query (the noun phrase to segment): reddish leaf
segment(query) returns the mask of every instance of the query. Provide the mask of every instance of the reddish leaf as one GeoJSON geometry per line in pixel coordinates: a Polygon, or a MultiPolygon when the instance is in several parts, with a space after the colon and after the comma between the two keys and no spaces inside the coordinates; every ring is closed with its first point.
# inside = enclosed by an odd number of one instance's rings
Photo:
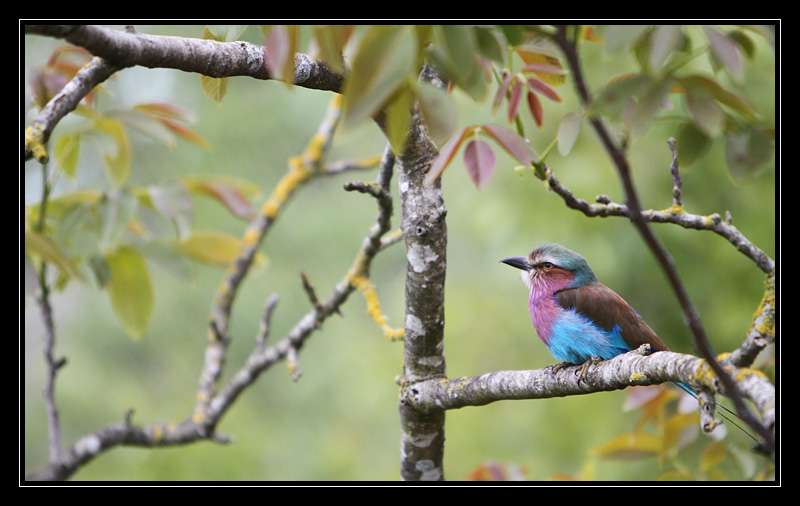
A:
{"type": "Polygon", "coordinates": [[[513,121],[517,114],[520,100],[521,97],[522,85],[515,77],[513,80],[513,86],[510,99],[509,98],[508,113],[508,120],[509,122],[513,121]]]}
{"type": "Polygon", "coordinates": [[[443,172],[451,162],[460,147],[466,138],[466,134],[472,130],[471,128],[464,128],[455,133],[447,143],[441,149],[438,156],[434,161],[425,179],[424,183],[428,185],[432,184],[443,172]]]}
{"type": "Polygon", "coordinates": [[[561,102],[560,96],[548,85],[537,79],[531,78],[527,80],[529,86],[532,91],[536,91],[540,93],[550,99],[556,102],[561,102]]]}
{"type": "Polygon", "coordinates": [[[540,73],[554,75],[564,75],[566,74],[565,70],[560,67],[552,65],[546,64],[540,64],[536,63],[534,64],[530,64],[524,65],[522,70],[524,73],[527,72],[540,73]]]}
{"type": "Polygon", "coordinates": [[[160,118],[159,121],[166,127],[180,137],[192,143],[204,148],[208,148],[208,145],[204,138],[195,132],[176,122],[170,119],[160,118]]]}
{"type": "MultiPolygon", "coordinates": [[[[519,47],[515,49],[526,65],[545,65],[562,68],[560,61],[555,57],[544,52],[542,48],[535,50],[519,47]]],[[[565,75],[539,71],[534,71],[541,79],[552,85],[557,86],[565,83],[565,75]]]]}
{"type": "Polygon", "coordinates": [[[490,178],[494,171],[496,160],[495,156],[490,146],[486,143],[476,139],[469,142],[466,147],[464,153],[464,160],[465,166],[469,175],[476,187],[480,190],[490,178]]]}
{"type": "Polygon", "coordinates": [[[240,191],[233,187],[219,182],[202,182],[196,186],[196,190],[205,193],[218,201],[222,204],[234,215],[245,220],[249,220],[253,218],[255,214],[255,210],[250,202],[240,191]]]}
{"type": "Polygon", "coordinates": [[[532,91],[528,91],[527,96],[528,103],[530,111],[533,116],[537,126],[541,127],[543,123],[543,109],[541,103],[536,95],[532,91]]]}
{"type": "Polygon", "coordinates": [[[504,127],[496,125],[484,125],[481,132],[484,132],[492,138],[504,149],[510,154],[524,165],[530,165],[536,156],[528,144],[526,140],[521,137],[514,132],[504,127]]]}
{"type": "Polygon", "coordinates": [[[64,55],[72,54],[77,55],[79,61],[84,64],[90,60],[93,56],[89,51],[81,47],[69,45],[64,45],[56,48],[51,55],[47,63],[48,66],[52,66],[64,55]]]}
{"type": "Polygon", "coordinates": [[[193,118],[191,113],[185,109],[169,103],[154,102],[152,103],[144,103],[134,106],[134,110],[142,112],[153,117],[178,119],[184,121],[191,121],[193,118]]]}
{"type": "Polygon", "coordinates": [[[503,79],[494,98],[492,109],[493,115],[501,104],[506,95],[509,85],[511,81],[511,77],[508,73],[504,71],[503,74],[503,79]]]}

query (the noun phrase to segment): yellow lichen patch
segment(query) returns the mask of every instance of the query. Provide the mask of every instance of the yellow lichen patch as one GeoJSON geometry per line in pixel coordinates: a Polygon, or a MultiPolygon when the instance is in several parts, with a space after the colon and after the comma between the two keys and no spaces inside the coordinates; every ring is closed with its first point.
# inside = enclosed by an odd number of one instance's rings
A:
{"type": "Polygon", "coordinates": [[[196,424],[201,424],[204,420],[204,414],[200,411],[199,410],[194,413],[192,417],[192,421],[196,424]]]}
{"type": "Polygon", "coordinates": [[[371,317],[381,328],[385,336],[391,340],[398,340],[405,335],[404,329],[395,329],[388,325],[386,317],[381,310],[380,303],[377,292],[374,286],[367,277],[359,275],[355,275],[350,277],[350,282],[352,286],[360,291],[365,299],[368,312],[371,317]]]}
{"type": "Polygon", "coordinates": [[[684,211],[684,209],[682,205],[674,204],[669,208],[669,212],[674,215],[682,214],[684,211]]]}
{"type": "Polygon", "coordinates": [[[163,438],[164,433],[162,427],[159,425],[154,425],[152,428],[152,436],[155,442],[160,442],[163,438]]]}
{"type": "Polygon", "coordinates": [[[278,183],[270,196],[261,208],[261,214],[269,218],[275,218],[281,207],[298,186],[300,184],[309,178],[311,174],[305,167],[301,159],[297,157],[293,157],[289,159],[290,170],[278,183]]]}
{"type": "Polygon", "coordinates": [[[727,360],[731,357],[731,353],[729,352],[726,352],[719,354],[716,358],[717,361],[721,363],[727,360]]]}
{"type": "Polygon", "coordinates": [[[343,98],[341,94],[337,94],[335,95],[334,95],[329,104],[329,109],[333,110],[337,110],[341,108],[342,101],[342,97],[343,98]]]}
{"type": "Polygon", "coordinates": [[[205,402],[208,398],[207,394],[205,391],[201,390],[197,392],[196,396],[196,400],[200,402],[205,402]]]}
{"type": "Polygon", "coordinates": [[[43,142],[43,129],[41,125],[35,125],[27,128],[25,132],[25,147],[26,151],[30,151],[35,158],[41,163],[46,163],[48,160],[48,154],[43,142]]]}
{"type": "Polygon", "coordinates": [[[765,283],[765,293],[759,306],[753,316],[755,329],[760,335],[774,339],[775,333],[774,327],[775,321],[775,299],[774,272],[767,276],[765,283]]]}
{"type": "Polygon", "coordinates": [[[325,145],[328,138],[323,133],[317,133],[312,138],[306,148],[304,153],[304,157],[307,162],[311,164],[316,164],[322,156],[325,145]]]}
{"type": "Polygon", "coordinates": [[[255,245],[258,240],[259,236],[257,227],[249,227],[245,233],[243,240],[244,245],[251,246],[255,245]]]}
{"type": "Polygon", "coordinates": [[[735,376],[736,382],[741,381],[746,378],[750,376],[757,376],[762,378],[767,379],[766,374],[759,370],[751,368],[741,368],[736,372],[735,376]]]}
{"type": "Polygon", "coordinates": [[[706,361],[702,361],[700,365],[697,368],[695,372],[694,378],[697,383],[710,386],[713,385],[716,376],[711,368],[706,361]]]}
{"type": "Polygon", "coordinates": [[[632,382],[639,381],[645,378],[644,374],[640,372],[632,372],[629,378],[629,381],[632,382]]]}

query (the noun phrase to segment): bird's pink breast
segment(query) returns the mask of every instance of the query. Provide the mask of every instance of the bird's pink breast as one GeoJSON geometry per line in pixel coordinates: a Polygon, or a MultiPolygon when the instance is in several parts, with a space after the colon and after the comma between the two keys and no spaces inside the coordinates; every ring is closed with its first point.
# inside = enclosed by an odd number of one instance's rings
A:
{"type": "Polygon", "coordinates": [[[558,276],[536,275],[531,281],[529,297],[529,311],[532,323],[536,329],[539,336],[546,345],[549,345],[553,325],[563,310],[558,303],[555,297],[556,292],[568,286],[571,281],[571,276],[558,276]]]}

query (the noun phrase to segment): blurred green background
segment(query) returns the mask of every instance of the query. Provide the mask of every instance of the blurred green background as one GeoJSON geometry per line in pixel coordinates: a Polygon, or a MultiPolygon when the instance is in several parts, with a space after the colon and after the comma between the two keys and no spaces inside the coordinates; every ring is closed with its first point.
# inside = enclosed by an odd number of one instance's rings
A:
{"type": "MultiPolygon", "coordinates": [[[[301,352],[302,379],[293,384],[283,362],[269,370],[239,399],[218,428],[235,440],[228,447],[205,442],[167,449],[116,448],[95,459],[74,476],[74,480],[394,480],[399,478],[399,426],[395,377],[402,369],[402,343],[389,343],[368,316],[363,299],[356,293],[343,308],[344,318],[331,317],[301,352]]],[[[531,327],[526,307],[526,293],[517,272],[497,262],[505,256],[524,255],[541,242],[558,242],[583,254],[601,280],[628,300],[674,350],[692,353],[693,345],[678,304],[661,270],[630,223],[622,219],[590,219],[568,208],[529,173],[516,174],[513,161],[498,150],[498,169],[485,190],[478,192],[467,177],[460,156],[443,176],[449,229],[445,347],[448,376],[473,375],[495,370],[541,368],[554,361],[531,327]]],[[[191,281],[173,276],[150,262],[157,304],[146,336],[138,342],[127,338],[112,312],[107,294],[74,282],[52,298],[57,329],[57,352],[70,360],[58,377],[57,392],[65,443],[120,419],[132,407],[138,423],[179,421],[191,413],[206,340],[206,327],[212,295],[223,276],[222,269],[193,263],[191,281]]],[[[171,102],[196,112],[194,128],[211,143],[208,152],[180,140],[174,151],[132,132],[133,162],[131,184],[155,184],[188,175],[237,175],[262,186],[262,200],[287,169],[287,158],[300,152],[316,130],[331,94],[246,78],[231,78],[226,98],[219,105],[202,94],[199,76],[178,71],[131,68],[117,74],[99,97],[99,109],[129,107],[142,102],[171,102]]],[[[343,182],[374,177],[373,173],[352,173],[313,181],[293,198],[261,246],[269,264],[253,271],[241,289],[232,317],[232,342],[224,380],[241,365],[253,346],[265,297],[274,291],[280,295],[271,341],[277,341],[309,309],[298,274],[305,270],[324,298],[346,271],[376,215],[373,199],[341,190],[343,182]]],[[[592,448],[633,427],[639,413],[622,412],[623,391],[545,400],[506,402],[448,412],[446,428],[445,477],[458,480],[488,459],[525,466],[527,479],[548,479],[556,473],[576,474],[592,448]]],[[[720,236],[657,224],[652,229],[671,252],[717,352],[729,350],[741,343],[762,293],[763,274],[720,236]]],[[[725,165],[724,143],[719,138],[708,153],[682,172],[686,210],[693,213],[732,212],[736,226],[767,253],[775,256],[775,163],[747,182],[733,180],[725,165]]],[[[29,297],[25,304],[25,473],[43,466],[47,459],[47,426],[41,394],[45,373],[41,353],[42,326],[38,308],[29,297]]],[[[549,163],[564,185],[588,201],[602,193],[622,202],[622,190],[609,159],[586,124],[571,155],[552,154],[549,163]]],[[[670,155],[665,140],[676,133],[675,121],[658,121],[630,146],[630,158],[644,207],[665,208],[671,204],[670,155]]],[[[775,53],[757,36],[756,54],[740,86],[721,76],[721,83],[744,94],[774,127],[775,53]]],[[[376,257],[372,276],[391,326],[403,323],[405,257],[400,244],[376,257]]],[[[355,129],[338,131],[328,161],[379,155],[385,142],[375,124],[365,124],[355,129]]],[[[634,58],[627,53],[607,54],[600,45],[585,43],[581,49],[590,85],[596,90],[612,76],[634,69],[634,58]]],[[[559,88],[563,104],[544,103],[545,127],[536,129],[527,110],[522,115],[534,146],[540,153],[554,136],[561,116],[579,108],[570,83],[559,88]]],[[[88,187],[108,188],[100,156],[87,144],[82,150],[76,181],[59,178],[55,196],[88,187]]],[[[194,229],[220,229],[240,237],[246,226],[213,200],[194,198],[194,229]]],[[[638,461],[603,461],[596,471],[596,479],[653,479],[660,471],[656,458],[638,461]]],[[[478,104],[456,91],[460,125],[505,121],[502,110],[493,118],[488,103],[478,104]]],[[[25,82],[61,41],[25,36],[25,82]]],[[[25,166],[25,199],[27,206],[40,200],[40,171],[34,161],[25,166]]],[[[139,32],[200,37],[202,26],[137,26],[139,32]]],[[[69,117],[58,126],[53,139],[80,120],[69,117]]],[[[259,43],[260,32],[253,26],[243,38],[259,43]]],[[[690,64],[699,72],[708,72],[707,58],[690,64]]],[[[392,223],[399,224],[399,203],[392,223]]]]}

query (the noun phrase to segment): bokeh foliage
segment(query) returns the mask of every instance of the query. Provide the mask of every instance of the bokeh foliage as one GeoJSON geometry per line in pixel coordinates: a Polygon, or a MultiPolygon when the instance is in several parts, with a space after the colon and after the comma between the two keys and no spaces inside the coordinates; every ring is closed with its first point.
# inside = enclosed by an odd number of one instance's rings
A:
{"type": "MultiPolygon", "coordinates": [[[[86,253],[105,246],[112,256],[131,257],[121,238],[133,232],[122,215],[151,206],[171,219],[166,228],[189,258],[205,260],[207,265],[144,249],[152,282],[153,304],[136,304],[120,326],[112,309],[114,299],[99,289],[115,262],[86,262],[85,283],[71,283],[53,295],[59,353],[70,357],[57,388],[65,442],[118,419],[132,406],[139,421],[177,421],[190,411],[205,342],[208,307],[228,256],[207,258],[241,236],[249,202],[259,203],[286,170],[286,160],[300,151],[316,128],[330,94],[244,78],[211,81],[174,71],[133,68],[120,73],[91,97],[97,116],[67,117],[53,134],[55,163],[64,171],[56,179],[54,199],[79,192],[85,199],[100,198],[94,192],[128,188],[99,200],[100,236],[52,231],[63,247],[86,253]],[[124,329],[142,340],[126,339],[124,329]],[[126,118],[132,128],[119,131],[126,118]]],[[[396,479],[399,458],[395,375],[401,371],[402,346],[387,342],[369,318],[362,300],[354,296],[344,308],[344,318],[330,319],[300,355],[305,376],[295,385],[280,367],[270,372],[232,408],[219,430],[234,436],[235,444],[225,447],[204,443],[169,450],[115,449],[82,469],[74,479],[396,479]]],[[[539,368],[553,362],[528,322],[525,292],[516,275],[496,262],[502,257],[524,254],[541,242],[559,242],[584,254],[601,280],[626,297],[674,350],[692,352],[691,338],[664,276],[631,225],[623,219],[589,219],[567,208],[529,172],[511,170],[519,161],[497,148],[494,175],[480,192],[461,174],[462,156],[455,157],[444,181],[449,236],[445,347],[450,377],[495,370],[539,368]]],[[[744,34],[731,37],[749,58],[739,71],[727,45],[685,62],[681,75],[713,75],[722,87],[745,97],[760,119],[748,122],[726,106],[724,122],[706,95],[690,100],[673,93],[673,111],[631,113],[621,122],[635,131],[628,150],[643,205],[662,209],[672,202],[667,137],[694,148],[683,172],[685,206],[694,213],[730,210],[738,227],[771,256],[775,251],[774,160],[762,153],[774,128],[775,62],[768,34],[735,27],[674,29],[644,29],[623,48],[610,52],[608,44],[622,45],[612,30],[600,26],[584,35],[580,53],[595,97],[614,78],[652,66],[673,64],[684,50],[689,58],[718,32],[744,34]],[[654,44],[676,52],[671,59],[652,49],[654,44]]],[[[527,479],[573,476],[597,479],[652,479],[670,468],[662,459],[602,460],[587,471],[587,454],[636,426],[640,415],[622,410],[625,392],[558,399],[501,403],[447,413],[445,476],[462,480],[489,458],[523,467],[527,479]]],[[[267,257],[245,282],[233,314],[229,374],[250,350],[265,296],[274,290],[281,294],[272,335],[281,336],[308,307],[297,274],[305,270],[323,295],[343,274],[371,222],[372,202],[343,193],[340,184],[361,174],[319,179],[297,195],[261,248],[267,257]]],[[[559,122],[580,109],[568,77],[560,87],[545,67],[535,67],[545,84],[555,86],[560,102],[528,98],[529,112],[502,107],[493,114],[490,100],[499,85],[491,75],[451,75],[456,86],[447,100],[403,77],[421,55],[419,41],[433,38],[444,52],[427,56],[444,69],[463,69],[464,45],[474,43],[502,69],[554,63],[502,49],[516,34],[512,26],[499,30],[420,29],[372,33],[372,48],[391,47],[400,63],[379,78],[399,83],[392,94],[375,98],[367,88],[349,96],[369,98],[364,116],[387,99],[407,104],[409,94],[429,97],[426,119],[453,115],[438,130],[495,123],[526,132],[535,152],[542,153],[554,138],[571,136],[559,122]]],[[[762,275],[749,260],[716,235],[656,224],[653,229],[671,252],[717,351],[729,350],[742,340],[762,293],[762,275]]],[[[565,185],[587,200],[601,193],[623,201],[613,165],[586,128],[571,149],[552,151],[547,162],[565,185]]],[[[46,420],[40,395],[43,378],[38,310],[26,299],[25,470],[34,470],[46,460],[46,420]]],[[[400,245],[377,258],[372,275],[391,325],[402,323],[405,257],[400,245]]],[[[357,159],[380,153],[385,139],[373,123],[350,120],[336,137],[330,159],[357,159]]],[[[258,29],[141,26],[140,32],[265,42],[258,29]]],[[[26,79],[46,86],[59,78],[34,79],[60,42],[26,36],[26,79]]],[[[41,197],[41,169],[29,162],[25,172],[25,200],[32,209],[41,197]]],[[[291,44],[266,28],[267,43],[304,47],[314,30],[302,26],[291,44]]],[[[686,450],[686,461],[699,462],[710,441],[703,436],[686,450]]],[[[644,85],[660,108],[665,88],[648,77],[644,85]]],[[[390,119],[393,145],[402,144],[403,119],[390,119]]],[[[745,448],[748,440],[729,430],[727,443],[745,448]]],[[[26,91],[26,106],[33,115],[41,97],[26,91]]],[[[338,34],[325,33],[327,44],[337,48],[338,34]]],[[[746,477],[741,469],[726,469],[728,477],[746,477]]],[[[77,56],[62,51],[56,61],[77,56]]]]}

